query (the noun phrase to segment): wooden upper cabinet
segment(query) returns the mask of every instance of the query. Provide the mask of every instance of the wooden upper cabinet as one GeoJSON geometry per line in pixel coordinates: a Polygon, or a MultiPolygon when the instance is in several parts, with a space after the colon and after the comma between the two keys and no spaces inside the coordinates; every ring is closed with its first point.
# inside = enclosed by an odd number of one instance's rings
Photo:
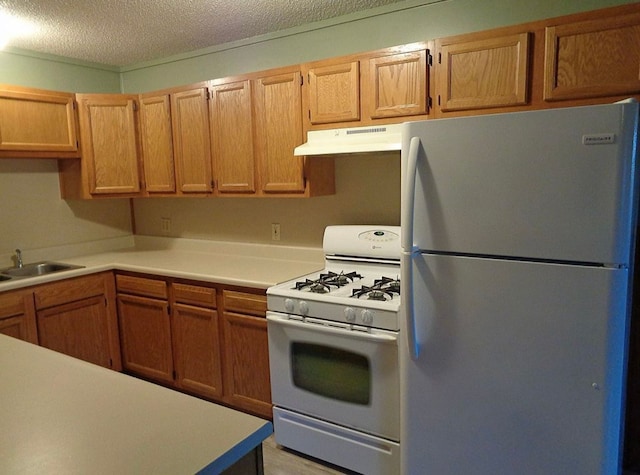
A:
{"type": "Polygon", "coordinates": [[[15,157],[48,157],[61,158],[78,156],[78,148],[76,132],[76,124],[74,104],[74,94],[10,86],[0,86],[0,156],[15,157]]]}
{"type": "Polygon", "coordinates": [[[145,190],[150,193],[174,193],[176,188],[175,180],[172,131],[171,124],[170,99],[169,94],[162,94],[153,96],[142,95],[140,99],[140,115],[141,123],[140,136],[141,140],[145,183],[145,190]]]}
{"type": "Polygon", "coordinates": [[[259,165],[261,190],[265,193],[301,193],[305,191],[304,164],[302,157],[293,156],[294,148],[302,143],[301,75],[299,71],[258,78],[254,83],[254,97],[256,136],[256,152],[259,165]]]}
{"type": "Polygon", "coordinates": [[[506,36],[487,38],[482,35],[477,39],[473,35],[435,40],[437,63],[435,69],[435,83],[438,105],[441,111],[453,111],[521,105],[525,105],[528,99],[529,57],[529,33],[525,32],[506,36]]]}
{"type": "Polygon", "coordinates": [[[420,115],[427,113],[427,50],[395,54],[368,59],[368,76],[363,82],[363,106],[367,111],[366,116],[370,119],[374,119],[420,115]]]}
{"type": "Polygon", "coordinates": [[[251,81],[248,79],[225,84],[210,87],[210,109],[213,165],[218,194],[239,193],[252,193],[256,192],[255,179],[255,165],[252,106],[252,94],[251,81]]]}
{"type": "Polygon", "coordinates": [[[309,119],[311,124],[321,124],[354,121],[360,120],[360,61],[351,61],[337,64],[329,64],[325,66],[314,66],[307,70],[308,86],[309,93],[308,97],[309,119]]]}
{"type": "Polygon", "coordinates": [[[545,58],[544,99],[548,101],[633,94],[640,93],[640,13],[631,14],[547,27],[545,42],[545,58]]]}
{"type": "Polygon", "coordinates": [[[199,87],[194,89],[178,92],[171,94],[171,108],[174,154],[176,164],[178,191],[185,194],[194,193],[210,193],[213,188],[208,100],[208,92],[206,87],[199,87]]]}
{"type": "Polygon", "coordinates": [[[86,167],[89,190],[90,194],[131,194],[140,192],[139,162],[138,157],[136,104],[137,96],[120,94],[79,94],[75,96],[79,104],[79,120],[82,145],[83,163],[86,167]]]}

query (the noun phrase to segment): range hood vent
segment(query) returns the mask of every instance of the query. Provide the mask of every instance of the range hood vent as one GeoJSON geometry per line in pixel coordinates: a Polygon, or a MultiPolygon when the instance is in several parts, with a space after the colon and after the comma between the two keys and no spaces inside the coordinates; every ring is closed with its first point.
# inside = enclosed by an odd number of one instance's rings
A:
{"type": "Polygon", "coordinates": [[[390,125],[311,131],[307,132],[307,143],[294,148],[294,155],[298,156],[364,153],[386,151],[399,151],[401,147],[401,124],[390,124],[390,125]]]}

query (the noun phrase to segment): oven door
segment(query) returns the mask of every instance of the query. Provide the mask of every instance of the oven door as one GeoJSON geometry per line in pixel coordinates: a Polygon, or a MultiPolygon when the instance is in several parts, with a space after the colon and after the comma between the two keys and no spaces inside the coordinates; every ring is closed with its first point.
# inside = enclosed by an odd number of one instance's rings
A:
{"type": "Polygon", "coordinates": [[[267,312],[272,397],[274,405],[395,441],[399,441],[399,382],[397,332],[374,329],[367,331],[350,330],[348,325],[307,318],[305,322],[288,318],[286,314],[267,312]]]}

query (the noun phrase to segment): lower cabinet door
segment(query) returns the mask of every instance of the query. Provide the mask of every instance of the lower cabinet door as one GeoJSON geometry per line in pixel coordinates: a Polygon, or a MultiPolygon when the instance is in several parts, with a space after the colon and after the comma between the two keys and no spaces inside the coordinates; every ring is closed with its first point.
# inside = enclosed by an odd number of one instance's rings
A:
{"type": "Polygon", "coordinates": [[[104,295],[100,295],[81,300],[37,311],[37,325],[40,345],[48,348],[83,360],[109,368],[112,367],[113,362],[110,356],[108,318],[104,295]]]}
{"type": "Polygon", "coordinates": [[[28,341],[26,324],[26,320],[23,315],[19,315],[21,316],[17,316],[0,319],[0,334],[2,334],[10,336],[27,341],[28,341]]]}
{"type": "Polygon", "coordinates": [[[222,394],[222,377],[220,355],[220,341],[218,327],[218,314],[216,310],[209,309],[182,304],[175,304],[173,308],[172,330],[176,381],[179,387],[187,391],[206,397],[219,398],[222,394]]]}
{"type": "Polygon", "coordinates": [[[125,370],[160,382],[173,383],[173,368],[170,321],[168,312],[169,306],[166,300],[155,299],[123,294],[118,294],[117,298],[123,366],[125,370]]]}
{"type": "Polygon", "coordinates": [[[268,418],[272,417],[271,393],[269,371],[267,328],[266,318],[230,313],[224,313],[224,320],[225,394],[225,400],[233,406],[268,418]]]}

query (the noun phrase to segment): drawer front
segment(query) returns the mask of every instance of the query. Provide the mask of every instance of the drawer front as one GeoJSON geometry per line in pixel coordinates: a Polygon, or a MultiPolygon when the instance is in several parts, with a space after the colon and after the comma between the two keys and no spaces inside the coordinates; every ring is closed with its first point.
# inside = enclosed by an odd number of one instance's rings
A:
{"type": "Polygon", "coordinates": [[[181,303],[212,308],[216,308],[216,289],[205,287],[178,283],[174,283],[172,286],[175,301],[181,303]]]}
{"type": "Polygon", "coordinates": [[[105,292],[105,284],[103,274],[96,274],[88,276],[64,280],[54,283],[48,284],[38,287],[34,290],[35,303],[36,309],[42,309],[91,297],[104,294],[105,292]]]}
{"type": "Polygon", "coordinates": [[[166,281],[161,280],[117,274],[116,277],[116,287],[118,292],[158,298],[163,299],[168,299],[168,293],[166,281]]]}
{"type": "Polygon", "coordinates": [[[25,297],[30,296],[31,292],[29,291],[25,292],[19,291],[11,291],[5,294],[0,294],[0,319],[24,314],[26,312],[25,307],[25,297]]]}
{"type": "Polygon", "coordinates": [[[223,290],[224,310],[248,314],[262,317],[266,317],[267,303],[266,295],[235,291],[227,290],[223,290]]]}

